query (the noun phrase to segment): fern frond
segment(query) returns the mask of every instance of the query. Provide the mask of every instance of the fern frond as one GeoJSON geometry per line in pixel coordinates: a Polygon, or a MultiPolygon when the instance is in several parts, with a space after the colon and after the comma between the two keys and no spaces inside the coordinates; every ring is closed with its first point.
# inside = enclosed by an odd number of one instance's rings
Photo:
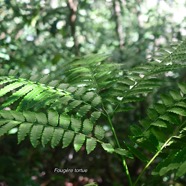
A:
{"type": "MultiPolygon", "coordinates": [[[[156,88],[160,86],[161,86],[162,82],[161,78],[163,77],[164,72],[166,72],[184,68],[186,67],[186,64],[172,64],[168,65],[160,64],[156,65],[152,64],[149,63],[149,64],[134,68],[132,71],[126,72],[126,74],[127,78],[133,81],[133,84],[128,85],[128,87],[122,89],[125,91],[119,96],[123,96],[123,100],[124,100],[126,104],[127,99],[131,97],[131,96],[135,97],[141,95],[145,95],[150,92],[151,92],[156,88]],[[162,77],[161,75],[162,73],[162,77]]],[[[130,103],[130,98],[129,101],[130,103]]]]}
{"type": "Polygon", "coordinates": [[[155,60],[161,63],[165,63],[176,62],[185,61],[186,59],[186,40],[185,40],[181,42],[177,44],[178,43],[173,44],[169,47],[162,49],[158,52],[157,53],[155,57],[154,55],[155,60]]]}
{"type": "Polygon", "coordinates": [[[154,170],[152,173],[154,175],[158,175],[162,176],[170,172],[176,172],[176,176],[177,178],[182,176],[186,174],[185,163],[186,165],[186,148],[184,148],[179,150],[174,150],[163,160],[162,160],[154,170]]]}
{"type": "Polygon", "coordinates": [[[56,87],[50,86],[43,84],[38,81],[33,81],[18,77],[10,76],[6,76],[2,75],[4,76],[0,76],[0,82],[2,86],[0,93],[0,97],[4,99],[1,100],[3,101],[0,107],[2,109],[9,107],[16,104],[16,110],[20,111],[33,109],[37,111],[47,107],[48,108],[56,109],[58,111],[72,112],[77,113],[82,118],[87,112],[91,113],[90,110],[94,111],[97,106],[101,103],[101,99],[98,95],[93,92],[86,90],[82,92],[81,88],[75,87],[70,87],[69,85],[65,86],[62,84],[56,85],[55,82],[56,87]],[[65,89],[61,89],[62,86],[65,89]],[[91,98],[89,97],[91,94],[91,98]]]}
{"type": "Polygon", "coordinates": [[[51,142],[51,147],[55,147],[61,140],[63,148],[68,147],[74,140],[74,147],[78,152],[86,140],[87,146],[87,152],[90,153],[96,146],[97,141],[104,138],[104,131],[101,126],[96,125],[94,129],[92,123],[88,125],[92,125],[91,130],[87,127],[87,122],[82,122],[80,119],[73,116],[70,118],[69,125],[66,124],[66,120],[62,119],[65,118],[54,111],[49,111],[46,115],[42,113],[38,113],[27,111],[22,112],[16,111],[8,111],[2,110],[0,113],[0,118],[1,126],[0,135],[3,135],[13,128],[18,127],[18,140],[19,144],[22,140],[24,140],[27,135],[30,136],[30,140],[33,146],[35,147],[41,142],[44,147],[48,142],[51,142]],[[89,146],[94,143],[92,147],[89,146]]]}
{"type": "Polygon", "coordinates": [[[110,79],[110,73],[113,73],[113,67],[116,71],[116,64],[108,63],[109,64],[104,63],[103,65],[103,60],[104,60],[109,56],[107,55],[89,55],[91,56],[87,56],[79,60],[75,60],[69,63],[63,65],[66,67],[64,71],[64,74],[66,78],[66,81],[72,85],[78,85],[82,84],[87,87],[96,89],[98,91],[102,89],[103,87],[103,83],[105,84],[106,80],[108,83],[110,79]],[[103,80],[104,78],[104,82],[103,80]]]}
{"type": "MultiPolygon", "coordinates": [[[[69,116],[65,114],[59,114],[55,111],[50,111],[46,114],[27,111],[22,112],[10,110],[0,110],[0,136],[4,135],[14,128],[18,128],[18,144],[25,139],[25,137],[29,136],[32,145],[35,147],[41,143],[44,146],[50,142],[52,148],[56,147],[61,141],[62,145],[62,148],[67,148],[73,141],[73,144],[75,151],[79,151],[84,144],[86,146],[86,150],[88,154],[93,151],[97,147],[97,143],[104,144],[108,144],[103,141],[105,137],[105,132],[103,128],[98,125],[94,125],[90,120],[86,119],[83,122],[81,119],[74,116],[69,116]]],[[[114,153],[120,154],[124,149],[114,149],[112,146],[114,153]]],[[[128,153],[125,149],[125,155],[128,153]]]]}
{"type": "Polygon", "coordinates": [[[161,54],[161,61],[159,58],[158,62],[150,62],[144,65],[137,66],[132,69],[123,71],[123,76],[121,76],[120,85],[116,85],[117,96],[121,97],[120,103],[127,103],[133,101],[138,101],[140,96],[141,95],[145,95],[151,92],[156,88],[160,87],[162,83],[162,79],[165,74],[164,73],[169,71],[173,71],[179,69],[185,68],[186,64],[184,59],[186,59],[186,40],[182,42],[180,43],[182,44],[175,44],[170,52],[167,48],[163,54],[161,54]],[[133,100],[131,100],[131,95],[133,98],[133,100]]]}
{"type": "Polygon", "coordinates": [[[87,56],[80,60],[76,60],[71,62],[67,64],[65,69],[64,72],[63,72],[66,78],[66,82],[72,85],[77,86],[82,86],[81,92],[87,89],[91,90],[96,93],[99,97],[92,99],[92,95],[85,95],[84,98],[86,101],[87,97],[92,100],[92,104],[95,105],[99,104],[102,100],[104,103],[106,99],[100,100],[105,97],[104,94],[106,91],[109,96],[109,94],[113,88],[115,83],[117,82],[120,70],[119,69],[120,64],[107,62],[104,60],[109,56],[105,55],[89,55],[91,56],[87,56]]]}
{"type": "MultiPolygon", "coordinates": [[[[137,126],[131,128],[132,135],[131,140],[141,148],[148,149],[150,152],[155,153],[161,149],[169,137],[170,141],[166,146],[166,149],[163,149],[163,156],[168,156],[162,161],[160,161],[158,165],[153,174],[158,174],[161,176],[171,171],[175,172],[177,177],[179,177],[185,174],[186,170],[184,169],[185,163],[185,149],[186,130],[185,132],[186,124],[186,91],[185,93],[186,88],[186,84],[180,82],[179,86],[181,91],[170,91],[170,93],[162,96],[162,102],[154,105],[153,108],[148,109],[148,116],[144,120],[140,122],[140,127],[135,127],[137,126]],[[180,168],[183,163],[184,166],[180,168]]],[[[140,152],[136,148],[134,153],[140,152]]]]}
{"type": "MultiPolygon", "coordinates": [[[[125,104],[125,107],[130,107],[129,103],[141,101],[143,97],[154,90],[162,85],[162,79],[166,72],[184,68],[186,67],[186,63],[182,63],[182,57],[180,57],[180,62],[178,57],[174,60],[168,61],[171,63],[163,63],[151,62],[135,67],[131,69],[123,69],[122,65],[105,61],[106,57],[99,55],[92,55],[84,58],[84,59],[72,61],[70,64],[66,65],[66,69],[64,70],[64,74],[66,78],[66,82],[72,85],[79,86],[83,86],[82,91],[86,89],[92,90],[94,92],[101,98],[92,99],[91,94],[89,98],[93,103],[98,101],[97,100],[105,105],[108,103],[111,103],[115,111],[122,109],[122,105],[125,104]]],[[[180,44],[170,53],[166,53],[163,57],[164,61],[166,61],[174,55],[177,55],[179,49],[183,52],[181,53],[185,53],[184,48],[183,50],[184,43],[180,44]]],[[[85,94],[85,101],[87,96],[85,94]]]]}

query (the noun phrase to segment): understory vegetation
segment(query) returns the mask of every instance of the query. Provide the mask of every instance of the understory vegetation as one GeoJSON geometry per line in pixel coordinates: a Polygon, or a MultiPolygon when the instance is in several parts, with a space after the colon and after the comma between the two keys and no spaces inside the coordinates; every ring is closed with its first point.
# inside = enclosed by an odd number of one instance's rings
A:
{"type": "Polygon", "coordinates": [[[186,182],[186,83],[185,78],[186,59],[186,41],[184,37],[184,24],[170,21],[174,14],[168,16],[166,21],[163,11],[162,6],[186,6],[175,2],[158,1],[153,7],[148,7],[148,1],[130,1],[108,0],[103,7],[104,1],[82,1],[71,0],[65,1],[49,1],[4,1],[0,7],[2,13],[0,39],[1,39],[0,58],[0,185],[17,185],[21,186],[30,185],[36,186],[57,185],[87,185],[146,186],[169,185],[184,186],[186,182]],[[160,7],[161,12],[156,12],[156,7],[160,7]],[[106,19],[111,18],[111,23],[106,19]]]}

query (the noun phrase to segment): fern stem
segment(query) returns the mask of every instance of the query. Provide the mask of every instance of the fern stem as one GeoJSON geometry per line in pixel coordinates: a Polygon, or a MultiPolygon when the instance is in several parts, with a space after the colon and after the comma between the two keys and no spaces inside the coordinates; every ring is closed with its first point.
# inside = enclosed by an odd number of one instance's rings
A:
{"type": "Polygon", "coordinates": [[[142,171],[139,175],[134,184],[134,186],[136,185],[146,170],[156,158],[168,144],[172,138],[172,135],[171,137],[167,139],[167,140],[163,145],[156,153],[150,160],[146,165],[142,171]]]}
{"type": "Polygon", "coordinates": [[[117,145],[120,149],[121,147],[119,141],[114,128],[112,122],[112,121],[109,115],[107,113],[108,120],[112,131],[117,145]]]}
{"type": "Polygon", "coordinates": [[[123,156],[121,156],[122,161],[125,173],[126,173],[130,186],[134,186],[133,185],[130,174],[127,164],[123,156]]]}
{"type": "MultiPolygon", "coordinates": [[[[129,185],[132,186],[133,186],[133,185],[130,174],[127,164],[124,157],[122,156],[120,156],[121,158],[125,173],[126,173],[127,178],[129,182],[129,185]]],[[[107,112],[107,117],[112,131],[117,145],[120,149],[121,147],[121,145],[120,144],[114,128],[113,125],[112,121],[108,113],[107,112]]]]}

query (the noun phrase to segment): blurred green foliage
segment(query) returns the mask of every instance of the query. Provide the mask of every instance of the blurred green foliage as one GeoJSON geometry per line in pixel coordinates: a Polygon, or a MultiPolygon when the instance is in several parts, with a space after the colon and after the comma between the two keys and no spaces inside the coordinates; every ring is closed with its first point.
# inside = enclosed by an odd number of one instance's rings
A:
{"type": "MultiPolygon", "coordinates": [[[[150,56],[153,56],[158,47],[167,45],[171,42],[181,40],[186,34],[186,2],[179,0],[157,0],[152,2],[151,0],[98,0],[37,0],[33,1],[29,0],[0,0],[0,68],[14,69],[18,69],[32,73],[42,73],[44,74],[53,73],[55,77],[64,67],[60,65],[65,61],[69,61],[73,58],[82,56],[91,53],[107,53],[111,54],[112,60],[125,64],[126,68],[141,63],[145,63],[150,56]]],[[[61,150],[61,148],[51,149],[50,147],[33,149],[28,141],[17,146],[16,136],[12,135],[11,138],[0,138],[0,185],[18,186],[37,185],[45,186],[48,185],[63,185],[67,186],[76,185],[83,185],[94,181],[100,185],[114,185],[119,186],[121,182],[126,186],[124,176],[122,172],[122,168],[116,160],[119,157],[113,157],[98,149],[87,157],[85,150],[75,154],[73,149],[61,150]],[[63,168],[84,168],[88,169],[88,173],[84,174],[54,174],[54,167],[63,168]]],[[[144,112],[147,103],[143,102],[136,106],[141,109],[137,112],[133,111],[125,116],[118,115],[115,119],[119,123],[124,123],[126,124],[117,126],[120,132],[117,136],[127,136],[126,128],[130,123],[135,122],[144,116],[144,112]]],[[[136,176],[142,165],[136,160],[133,162],[129,162],[132,176],[136,176]]],[[[169,177],[164,177],[163,180],[157,178],[149,185],[156,185],[160,183],[167,185],[171,185],[171,176],[169,177]]],[[[183,72],[181,78],[185,79],[183,72]]],[[[172,86],[169,81],[167,86],[172,86]]],[[[146,180],[146,186],[150,180],[146,180]]]]}

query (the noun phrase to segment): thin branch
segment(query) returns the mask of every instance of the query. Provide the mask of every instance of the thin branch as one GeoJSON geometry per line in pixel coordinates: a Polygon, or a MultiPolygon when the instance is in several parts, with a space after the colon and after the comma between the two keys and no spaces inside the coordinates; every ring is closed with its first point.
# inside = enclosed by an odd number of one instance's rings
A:
{"type": "MultiPolygon", "coordinates": [[[[121,149],[121,146],[118,139],[115,129],[113,125],[112,120],[110,117],[110,116],[104,108],[103,106],[104,111],[106,112],[108,121],[114,136],[116,143],[119,149],[120,147],[121,149]]],[[[124,169],[125,172],[128,180],[129,181],[129,185],[132,186],[133,186],[132,180],[130,174],[128,167],[128,166],[124,157],[122,155],[121,158],[124,169]]]]}
{"type": "Polygon", "coordinates": [[[114,17],[115,18],[116,28],[117,38],[118,36],[120,50],[122,50],[124,46],[124,37],[122,25],[121,14],[121,6],[119,1],[117,0],[113,0],[114,17]]]}
{"type": "Polygon", "coordinates": [[[172,137],[172,136],[169,138],[168,139],[163,145],[156,153],[146,165],[138,177],[134,184],[134,186],[136,185],[144,173],[148,168],[151,164],[162,151],[169,143],[171,141],[172,137]]]}
{"type": "Polygon", "coordinates": [[[75,54],[78,55],[79,55],[79,45],[78,40],[76,34],[76,27],[77,15],[78,5],[78,1],[76,0],[68,0],[68,6],[70,10],[69,21],[71,30],[71,34],[73,38],[74,44],[75,54]]]}

